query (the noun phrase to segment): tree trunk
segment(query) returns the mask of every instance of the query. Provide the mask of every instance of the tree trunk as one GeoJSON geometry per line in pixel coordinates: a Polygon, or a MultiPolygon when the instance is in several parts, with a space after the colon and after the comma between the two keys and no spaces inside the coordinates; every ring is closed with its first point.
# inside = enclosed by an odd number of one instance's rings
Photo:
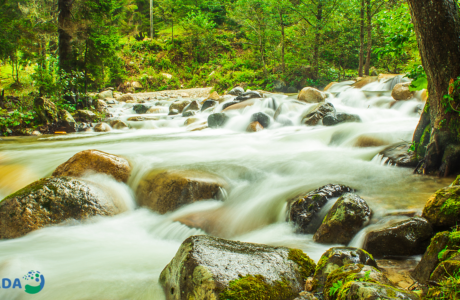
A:
{"type": "Polygon", "coordinates": [[[314,73],[315,79],[319,79],[319,56],[321,39],[322,19],[323,18],[322,9],[323,7],[322,0],[317,0],[317,9],[316,22],[317,20],[315,37],[314,54],[314,73]]]}
{"type": "Polygon", "coordinates": [[[371,56],[372,42],[372,9],[371,5],[370,0],[366,0],[367,16],[367,55],[365,67],[365,75],[370,75],[369,73],[371,56]]]}
{"type": "Polygon", "coordinates": [[[360,26],[361,24],[360,33],[360,44],[359,63],[359,77],[362,77],[363,75],[364,54],[364,0],[362,0],[361,3],[360,26]]]}
{"type": "MultiPolygon", "coordinates": [[[[459,113],[451,110],[449,102],[443,97],[448,93],[450,79],[456,79],[460,74],[460,19],[458,13],[458,7],[455,0],[408,0],[416,34],[423,65],[427,75],[429,97],[424,111],[428,110],[429,114],[423,115],[414,134],[414,141],[417,146],[421,146],[422,137],[429,117],[429,127],[431,134],[424,157],[422,168],[424,174],[437,174],[441,176],[447,176],[460,170],[460,117],[459,113]]],[[[460,102],[458,92],[454,91],[451,95],[454,99],[454,108],[460,102]]]]}
{"type": "Polygon", "coordinates": [[[58,33],[59,47],[58,51],[59,57],[59,64],[60,68],[68,73],[70,73],[72,69],[73,62],[72,39],[72,19],[71,11],[74,0],[58,0],[58,8],[59,12],[58,19],[58,33]]]}
{"type": "Polygon", "coordinates": [[[282,70],[283,74],[285,74],[285,28],[283,18],[283,12],[281,9],[279,12],[280,17],[281,31],[281,52],[282,70]]]}

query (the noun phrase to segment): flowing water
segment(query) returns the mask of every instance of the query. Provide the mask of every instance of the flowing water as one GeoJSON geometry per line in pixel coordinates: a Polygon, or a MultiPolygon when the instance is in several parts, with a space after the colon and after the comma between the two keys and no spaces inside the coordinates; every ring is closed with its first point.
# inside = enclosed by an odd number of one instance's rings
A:
{"type": "MultiPolygon", "coordinates": [[[[285,221],[286,199],[330,183],[339,183],[352,186],[374,211],[374,217],[377,221],[388,212],[408,209],[421,210],[428,197],[439,188],[449,184],[450,180],[413,175],[412,170],[386,165],[378,153],[389,144],[410,140],[419,118],[419,109],[422,103],[416,99],[394,103],[387,90],[388,82],[377,82],[369,85],[362,90],[350,88],[349,83],[336,84],[330,91],[327,101],[333,103],[338,112],[345,112],[359,115],[363,123],[347,123],[331,127],[319,126],[308,127],[300,124],[300,115],[312,105],[295,101],[296,96],[273,94],[274,100],[261,99],[242,110],[228,112],[233,116],[224,128],[190,131],[183,125],[185,118],[162,115],[152,115],[152,121],[128,122],[133,128],[102,133],[87,132],[62,136],[44,136],[36,138],[11,138],[0,141],[0,199],[35,180],[50,175],[55,168],[81,150],[96,149],[124,156],[133,164],[133,172],[127,185],[116,182],[108,176],[97,175],[87,178],[98,182],[112,193],[116,193],[125,201],[129,211],[115,217],[97,217],[81,222],[73,221],[35,231],[21,238],[0,242],[0,277],[21,278],[28,270],[39,270],[46,276],[46,289],[32,297],[39,299],[165,299],[157,277],[175,254],[182,241],[191,235],[204,234],[202,230],[189,228],[174,220],[193,214],[209,219],[212,225],[212,234],[234,240],[300,248],[316,261],[331,245],[314,244],[311,235],[300,235],[285,221]],[[135,205],[134,192],[143,174],[152,169],[189,169],[209,171],[226,179],[231,187],[224,202],[210,200],[189,205],[169,214],[161,215],[135,205]],[[270,128],[256,133],[245,133],[253,112],[264,111],[271,115],[281,105],[281,120],[289,120],[294,124],[288,127],[273,121],[270,128]]],[[[131,104],[121,103],[112,108],[113,114],[124,121],[135,115],[131,104]]],[[[29,297],[23,290],[1,290],[1,299],[25,299],[29,297]]],[[[195,117],[206,120],[208,114],[199,114],[195,117]]],[[[358,236],[353,242],[356,247],[361,243],[358,236]]]]}

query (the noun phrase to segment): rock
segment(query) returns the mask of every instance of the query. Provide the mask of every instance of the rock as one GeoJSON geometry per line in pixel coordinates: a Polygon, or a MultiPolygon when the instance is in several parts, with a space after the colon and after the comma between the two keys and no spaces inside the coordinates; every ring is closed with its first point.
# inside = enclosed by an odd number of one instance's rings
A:
{"type": "Polygon", "coordinates": [[[182,113],[185,107],[186,107],[192,102],[189,100],[177,100],[171,104],[169,108],[169,110],[170,114],[173,110],[177,110],[179,112],[177,113],[182,113]]]}
{"type": "Polygon", "coordinates": [[[49,125],[54,124],[58,122],[58,111],[54,103],[44,98],[40,97],[34,99],[34,109],[37,114],[38,118],[39,121],[46,125],[49,125]]]}
{"type": "Polygon", "coordinates": [[[58,125],[63,127],[67,133],[76,132],[76,122],[72,116],[68,111],[64,110],[60,110],[59,113],[59,120],[58,125]]]}
{"type": "Polygon", "coordinates": [[[392,284],[385,275],[376,268],[375,267],[361,264],[348,264],[330,273],[327,277],[324,287],[324,295],[326,300],[333,300],[338,299],[339,290],[335,293],[331,293],[331,288],[332,290],[334,284],[338,283],[340,281],[344,285],[348,283],[353,281],[368,282],[379,283],[385,285],[392,285],[392,284]]]}
{"type": "Polygon", "coordinates": [[[98,94],[97,93],[97,98],[103,100],[107,98],[113,98],[113,91],[111,90],[107,90],[102,92],[98,94]]]}
{"type": "Polygon", "coordinates": [[[85,122],[89,122],[89,123],[97,121],[97,116],[92,111],[86,110],[77,110],[76,115],[80,121],[85,122]]]}
{"type": "Polygon", "coordinates": [[[358,264],[370,266],[377,268],[377,264],[371,255],[365,251],[361,249],[349,247],[333,247],[326,251],[321,257],[317,265],[314,276],[315,286],[318,292],[323,292],[326,281],[329,274],[343,266],[351,264],[358,264]]]}
{"type": "Polygon", "coordinates": [[[125,94],[115,99],[120,102],[135,101],[133,102],[134,104],[137,100],[137,97],[131,94],[125,94]]]}
{"type": "Polygon", "coordinates": [[[193,124],[187,127],[187,131],[200,131],[205,129],[209,127],[208,126],[206,122],[198,124],[193,124]]]}
{"type": "Polygon", "coordinates": [[[271,121],[271,117],[265,113],[263,112],[259,112],[254,114],[251,116],[250,122],[257,122],[265,128],[268,128],[270,125],[271,121]]]}
{"type": "Polygon", "coordinates": [[[286,89],[286,83],[284,81],[280,80],[275,80],[273,83],[273,90],[277,92],[284,92],[286,89]]]}
{"type": "Polygon", "coordinates": [[[82,220],[96,215],[109,216],[122,212],[127,209],[122,204],[119,199],[112,198],[95,184],[87,181],[68,177],[59,177],[55,178],[45,178],[35,182],[15,193],[7,197],[0,202],[0,239],[10,239],[20,237],[30,232],[46,226],[57,224],[70,219],[82,220]]]}
{"type": "Polygon", "coordinates": [[[397,143],[390,146],[381,151],[379,154],[386,158],[388,158],[387,163],[393,165],[400,167],[409,167],[411,168],[417,166],[417,161],[413,152],[409,152],[411,144],[407,142],[400,142],[402,143],[397,143]]]}
{"type": "Polygon", "coordinates": [[[61,176],[80,177],[89,171],[92,171],[98,173],[103,173],[112,176],[118,181],[127,182],[131,172],[131,165],[125,158],[97,150],[86,150],[77,153],[67,161],[56,168],[52,175],[56,177],[61,176]]]}
{"type": "Polygon", "coordinates": [[[230,300],[255,299],[294,299],[302,291],[304,279],[314,271],[315,263],[300,250],[226,240],[203,235],[190,237],[184,241],[172,260],[161,273],[159,281],[165,292],[166,300],[193,299],[207,300],[226,299],[230,300]]]}
{"type": "Polygon", "coordinates": [[[143,88],[142,84],[136,81],[134,81],[131,83],[131,87],[133,87],[135,89],[141,89],[143,88]]]}
{"type": "Polygon", "coordinates": [[[161,107],[150,107],[147,111],[148,114],[157,114],[168,113],[168,108],[160,106],[161,107]]]}
{"type": "Polygon", "coordinates": [[[400,83],[396,84],[392,91],[392,97],[396,100],[408,100],[414,97],[414,92],[411,92],[409,89],[410,84],[411,86],[411,82],[407,82],[403,83],[400,83]]]}
{"type": "Polygon", "coordinates": [[[136,117],[131,117],[127,119],[127,121],[131,121],[135,122],[144,121],[145,119],[144,117],[140,116],[134,116],[136,117]]]}
{"type": "Polygon", "coordinates": [[[173,77],[173,75],[166,73],[161,73],[162,76],[167,79],[172,79],[173,77]]]}
{"type": "Polygon", "coordinates": [[[296,87],[290,86],[289,88],[288,86],[287,93],[297,93],[298,91],[296,87]]]}
{"type": "Polygon", "coordinates": [[[219,94],[215,91],[214,92],[210,94],[206,100],[213,100],[218,101],[220,98],[219,94]]]}
{"type": "Polygon", "coordinates": [[[186,111],[182,113],[182,116],[185,117],[190,117],[196,115],[197,111],[188,110],[190,111],[186,111]]]}
{"type": "Polygon", "coordinates": [[[112,128],[106,123],[102,123],[104,122],[100,123],[99,123],[95,125],[94,130],[94,131],[99,132],[107,132],[112,130],[112,128]]]}
{"type": "Polygon", "coordinates": [[[224,110],[228,110],[229,107],[242,103],[238,101],[230,101],[232,102],[228,102],[224,104],[223,104],[222,108],[223,112],[224,110]]]}
{"type": "Polygon", "coordinates": [[[197,122],[201,120],[198,118],[188,118],[184,123],[185,126],[187,126],[197,122]]]}
{"type": "Polygon", "coordinates": [[[43,134],[41,132],[36,130],[37,131],[33,131],[31,135],[34,136],[40,136],[43,134]]]}
{"type": "Polygon", "coordinates": [[[327,91],[334,85],[338,83],[339,82],[330,82],[323,90],[323,91],[327,91]]]}
{"type": "Polygon", "coordinates": [[[241,87],[237,87],[233,88],[230,92],[227,93],[230,95],[238,96],[244,93],[244,89],[241,87]]]}
{"type": "Polygon", "coordinates": [[[287,201],[289,209],[288,213],[290,222],[294,224],[298,233],[314,234],[321,224],[321,220],[318,219],[318,214],[323,206],[332,198],[339,197],[345,193],[354,192],[352,188],[342,185],[334,184],[330,184],[319,188],[306,194],[301,194],[287,201]]]}
{"type": "Polygon", "coordinates": [[[227,121],[228,121],[229,117],[223,113],[215,113],[208,116],[208,120],[207,120],[209,128],[216,128],[223,127],[227,121]]]}
{"type": "Polygon", "coordinates": [[[138,114],[144,114],[148,112],[148,111],[151,107],[152,106],[148,106],[143,104],[138,104],[133,106],[133,110],[138,114]]]}
{"type": "Polygon", "coordinates": [[[363,248],[375,257],[394,256],[407,256],[423,254],[430,243],[430,240],[433,235],[433,231],[431,226],[424,218],[414,217],[381,229],[371,231],[367,233],[364,243],[363,248]]]}
{"type": "Polygon", "coordinates": [[[323,125],[327,126],[331,126],[336,125],[341,123],[352,122],[361,122],[361,120],[359,116],[354,114],[340,113],[335,114],[337,115],[330,114],[326,115],[323,119],[323,125]]]}
{"type": "Polygon", "coordinates": [[[114,129],[118,130],[130,127],[126,124],[126,123],[120,120],[114,120],[110,122],[110,126],[114,129]]]}
{"type": "Polygon", "coordinates": [[[363,300],[386,299],[416,300],[420,300],[420,298],[417,294],[383,284],[368,282],[352,281],[343,286],[339,292],[338,299],[349,300],[356,299],[363,300]]]}
{"type": "Polygon", "coordinates": [[[299,294],[299,297],[298,297],[293,300],[318,300],[318,298],[313,294],[309,292],[304,291],[299,294]]]}
{"type": "Polygon", "coordinates": [[[317,125],[321,122],[325,116],[331,115],[335,117],[336,111],[334,107],[331,103],[323,103],[309,108],[307,111],[302,114],[301,119],[301,123],[305,124],[306,125],[313,126],[317,125]]]}
{"type": "Polygon", "coordinates": [[[440,263],[433,272],[430,277],[430,280],[438,283],[442,282],[442,281],[450,278],[455,277],[455,274],[459,274],[460,270],[460,253],[458,252],[451,257],[451,258],[440,263]]]}
{"type": "Polygon", "coordinates": [[[367,203],[356,194],[348,193],[340,197],[328,213],[320,226],[316,232],[313,238],[315,242],[324,243],[332,243],[347,244],[351,241],[355,234],[359,232],[362,228],[368,224],[372,213],[367,203]]]}
{"type": "Polygon", "coordinates": [[[446,187],[439,190],[429,198],[423,210],[422,216],[426,219],[433,225],[435,229],[447,229],[454,226],[460,224],[460,186],[456,185],[457,186],[446,187]]]}
{"type": "Polygon", "coordinates": [[[374,82],[378,80],[378,77],[376,76],[369,76],[367,77],[362,77],[358,78],[356,82],[354,84],[350,85],[355,88],[360,89],[369,84],[374,82]]]}
{"type": "Polygon", "coordinates": [[[177,109],[173,109],[169,111],[168,115],[175,115],[179,114],[179,111],[177,109]]]}
{"type": "Polygon", "coordinates": [[[326,94],[314,88],[308,87],[304,87],[300,92],[298,96],[298,100],[303,101],[309,103],[319,103],[324,102],[326,98],[326,94]]]}
{"type": "Polygon", "coordinates": [[[201,108],[201,111],[203,111],[209,108],[214,107],[218,104],[218,101],[212,100],[206,100],[203,104],[201,108]]]}
{"type": "Polygon", "coordinates": [[[201,107],[200,103],[196,100],[194,100],[183,109],[183,112],[192,111],[198,111],[202,108],[201,107]]]}
{"type": "Polygon", "coordinates": [[[107,104],[112,105],[118,104],[118,101],[113,98],[109,98],[105,99],[105,100],[107,104]]]}
{"type": "Polygon", "coordinates": [[[200,171],[186,170],[172,170],[168,171],[160,170],[153,170],[145,175],[141,180],[136,190],[136,194],[139,205],[147,207],[162,214],[175,210],[186,204],[190,204],[197,201],[211,199],[222,200],[223,196],[221,189],[227,189],[228,185],[223,179],[213,174],[200,171]]]}
{"type": "Polygon", "coordinates": [[[248,91],[244,93],[239,95],[239,96],[234,99],[237,101],[244,101],[255,98],[263,98],[261,94],[259,92],[255,91],[248,91]]]}
{"type": "Polygon", "coordinates": [[[255,121],[251,123],[250,123],[247,128],[246,131],[249,132],[257,132],[263,130],[264,128],[259,122],[255,121]]]}
{"type": "Polygon", "coordinates": [[[256,99],[251,99],[249,100],[240,102],[236,101],[229,102],[224,104],[223,107],[223,111],[238,110],[246,108],[246,107],[254,105],[258,100],[256,99]]]}

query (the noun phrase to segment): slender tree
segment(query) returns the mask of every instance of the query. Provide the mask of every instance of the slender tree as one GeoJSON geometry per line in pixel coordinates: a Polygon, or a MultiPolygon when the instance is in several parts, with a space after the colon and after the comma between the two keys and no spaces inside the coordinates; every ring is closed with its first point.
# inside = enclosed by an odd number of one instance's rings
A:
{"type": "Polygon", "coordinates": [[[75,0],[58,0],[58,9],[59,13],[58,18],[58,34],[59,46],[58,51],[60,68],[65,71],[69,73],[72,69],[73,59],[72,41],[73,37],[72,29],[73,25],[72,18],[72,7],[75,0]]]}

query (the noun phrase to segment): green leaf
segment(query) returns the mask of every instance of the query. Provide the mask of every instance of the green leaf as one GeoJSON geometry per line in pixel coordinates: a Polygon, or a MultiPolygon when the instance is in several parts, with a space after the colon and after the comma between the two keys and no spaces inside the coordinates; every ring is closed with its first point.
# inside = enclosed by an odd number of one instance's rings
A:
{"type": "Polygon", "coordinates": [[[426,77],[419,77],[418,79],[414,80],[411,84],[409,88],[409,90],[413,92],[414,91],[419,91],[425,89],[427,89],[428,83],[428,82],[426,77]]]}

